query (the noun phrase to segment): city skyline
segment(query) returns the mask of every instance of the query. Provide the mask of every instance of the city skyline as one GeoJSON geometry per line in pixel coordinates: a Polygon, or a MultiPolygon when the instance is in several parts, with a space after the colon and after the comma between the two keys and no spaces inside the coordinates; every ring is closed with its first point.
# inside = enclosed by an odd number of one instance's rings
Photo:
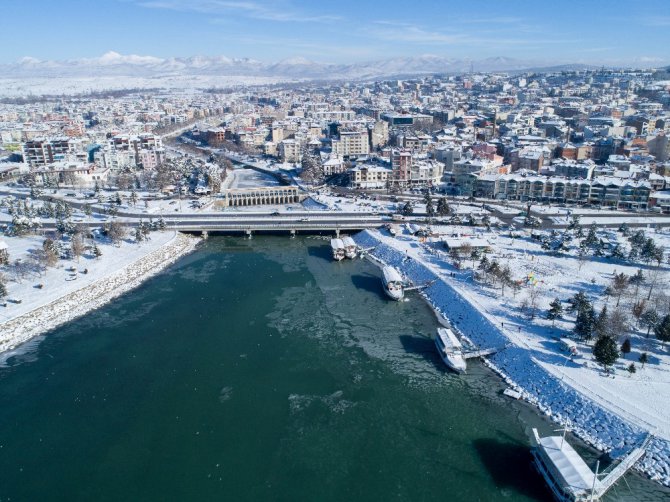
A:
{"type": "Polygon", "coordinates": [[[437,5],[421,0],[408,5],[394,0],[386,3],[383,7],[347,0],[317,8],[307,2],[296,1],[152,0],[115,0],[97,5],[93,11],[90,4],[81,0],[67,0],[54,4],[45,0],[31,0],[23,3],[5,6],[6,18],[14,21],[5,28],[6,40],[14,40],[0,59],[0,63],[12,63],[27,57],[42,60],[66,60],[98,57],[111,51],[158,58],[224,55],[230,57],[255,59],[264,62],[298,58],[327,63],[357,63],[388,58],[431,54],[447,58],[478,59],[501,56],[551,64],[572,63],[651,66],[667,64],[670,60],[665,51],[669,40],[670,8],[661,0],[648,1],[631,9],[630,2],[592,2],[585,5],[574,0],[563,2],[560,10],[525,0],[509,3],[482,1],[474,7],[449,2],[437,5]]]}

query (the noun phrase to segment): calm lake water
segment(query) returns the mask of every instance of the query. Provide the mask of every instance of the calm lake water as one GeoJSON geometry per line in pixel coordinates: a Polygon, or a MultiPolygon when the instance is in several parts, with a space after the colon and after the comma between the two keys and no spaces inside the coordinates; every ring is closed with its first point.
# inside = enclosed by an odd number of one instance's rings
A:
{"type": "MultiPolygon", "coordinates": [[[[433,501],[551,500],[543,482],[530,466],[529,439],[531,425],[547,434],[553,427],[527,406],[501,396],[502,382],[477,362],[463,378],[446,372],[430,340],[438,322],[429,307],[413,292],[403,304],[387,301],[381,289],[378,268],[363,260],[332,263],[328,242],[317,238],[257,237],[251,240],[216,237],[166,272],[108,306],[34,341],[4,362],[0,375],[0,501],[51,500],[272,500],[301,501],[382,500],[433,501]]],[[[635,475],[627,476],[633,492],[624,484],[608,500],[666,500],[669,492],[635,475]]]]}

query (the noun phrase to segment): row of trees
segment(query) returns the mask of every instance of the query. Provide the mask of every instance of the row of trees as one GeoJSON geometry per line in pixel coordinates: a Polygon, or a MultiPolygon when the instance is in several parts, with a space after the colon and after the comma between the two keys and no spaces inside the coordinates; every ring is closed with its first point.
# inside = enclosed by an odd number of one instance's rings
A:
{"type": "MultiPolygon", "coordinates": [[[[424,202],[426,206],[426,213],[428,217],[441,216],[445,216],[450,215],[451,209],[445,197],[438,197],[436,203],[429,192],[424,197],[424,202]]],[[[414,212],[414,208],[411,201],[407,201],[403,206],[400,213],[406,216],[411,216],[414,212]]]]}

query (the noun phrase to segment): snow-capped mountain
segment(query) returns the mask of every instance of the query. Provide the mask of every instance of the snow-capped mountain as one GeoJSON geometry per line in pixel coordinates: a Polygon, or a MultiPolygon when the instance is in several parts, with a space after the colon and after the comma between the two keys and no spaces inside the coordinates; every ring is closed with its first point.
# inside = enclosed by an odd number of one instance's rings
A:
{"type": "Polygon", "coordinates": [[[16,78],[28,77],[127,76],[145,77],[203,75],[273,77],[304,79],[371,78],[434,73],[458,73],[470,71],[513,71],[547,66],[547,62],[533,61],[499,57],[480,60],[456,59],[433,55],[425,55],[413,57],[400,57],[376,61],[348,64],[337,64],[321,63],[298,57],[268,63],[246,58],[231,58],[224,56],[197,56],[182,58],[161,58],[150,56],[124,55],[111,51],[99,57],[60,61],[43,61],[30,57],[25,57],[12,64],[0,65],[3,77],[16,78]]]}

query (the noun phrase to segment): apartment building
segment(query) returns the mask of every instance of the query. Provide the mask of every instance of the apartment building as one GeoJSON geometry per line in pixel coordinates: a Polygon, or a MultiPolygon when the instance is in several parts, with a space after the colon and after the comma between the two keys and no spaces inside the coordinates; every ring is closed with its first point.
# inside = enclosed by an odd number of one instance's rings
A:
{"type": "Polygon", "coordinates": [[[511,174],[498,176],[490,175],[479,177],[474,181],[472,195],[493,197],[501,199],[529,201],[539,201],[590,204],[621,209],[630,208],[647,208],[651,191],[651,184],[647,181],[639,181],[610,177],[599,177],[592,180],[540,176],[536,175],[511,174]]]}
{"type": "Polygon", "coordinates": [[[392,174],[392,171],[386,167],[364,164],[359,166],[349,169],[350,184],[352,188],[365,189],[379,189],[384,188],[387,186],[392,174]]]}
{"type": "Polygon", "coordinates": [[[81,141],[72,139],[67,137],[60,137],[56,138],[37,138],[27,141],[23,145],[23,154],[24,162],[33,167],[49,165],[55,162],[62,161],[70,159],[78,153],[83,153],[81,141]]]}
{"type": "Polygon", "coordinates": [[[332,153],[339,156],[346,157],[356,157],[367,156],[370,152],[369,139],[367,130],[362,131],[344,131],[340,132],[339,139],[332,139],[332,153]]]}
{"type": "Polygon", "coordinates": [[[277,153],[281,161],[291,163],[300,162],[302,159],[301,144],[298,140],[294,139],[285,139],[280,142],[277,147],[277,153]]]}

